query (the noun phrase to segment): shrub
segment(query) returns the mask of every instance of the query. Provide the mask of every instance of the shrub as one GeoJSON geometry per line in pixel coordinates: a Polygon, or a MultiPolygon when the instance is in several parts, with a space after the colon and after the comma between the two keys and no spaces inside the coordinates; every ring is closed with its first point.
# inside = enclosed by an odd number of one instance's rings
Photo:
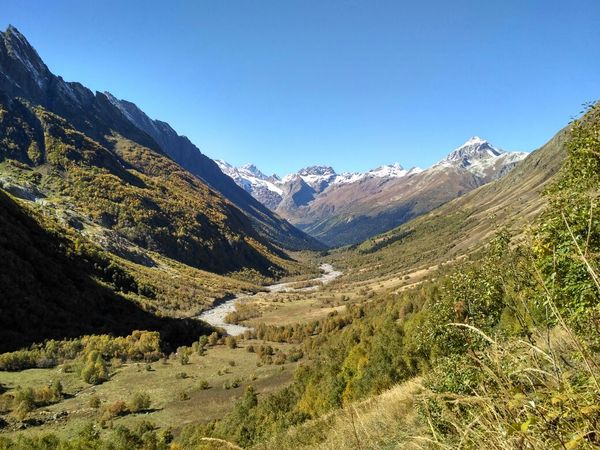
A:
{"type": "Polygon", "coordinates": [[[57,400],[61,399],[63,395],[63,386],[60,380],[56,380],[52,383],[51,388],[53,392],[54,399],[57,400]]]}
{"type": "Polygon", "coordinates": [[[94,350],[87,355],[84,360],[85,364],[81,372],[81,376],[82,380],[90,384],[100,384],[109,379],[109,372],[106,363],[98,351],[94,350]]]}
{"type": "Polygon", "coordinates": [[[219,340],[219,336],[217,332],[214,332],[210,334],[208,338],[208,344],[211,346],[216,346],[219,340]]]}
{"type": "Polygon", "coordinates": [[[123,400],[119,400],[114,403],[105,409],[105,414],[109,419],[114,417],[123,416],[130,412],[126,404],[123,400]]]}
{"type": "Polygon", "coordinates": [[[35,401],[34,392],[32,388],[27,388],[23,389],[19,388],[16,392],[14,396],[13,407],[13,415],[19,420],[23,420],[27,415],[27,414],[35,409],[35,401]]]}
{"type": "Polygon", "coordinates": [[[286,361],[286,354],[283,352],[279,351],[275,356],[274,360],[273,362],[277,365],[281,365],[285,363],[286,361]]]}
{"type": "Polygon", "coordinates": [[[91,396],[88,403],[89,407],[96,409],[98,409],[101,405],[101,399],[96,395],[92,395],[94,396],[91,396]]]}
{"type": "Polygon", "coordinates": [[[287,358],[289,362],[295,362],[301,359],[304,355],[302,350],[293,348],[289,353],[288,352],[287,358]]]}
{"type": "Polygon", "coordinates": [[[237,341],[235,337],[233,336],[227,336],[226,340],[226,344],[228,348],[233,349],[237,348],[237,341]]]}
{"type": "Polygon", "coordinates": [[[189,359],[192,352],[191,348],[187,347],[179,347],[177,350],[177,356],[179,361],[181,365],[186,365],[189,363],[189,359]]]}
{"type": "Polygon", "coordinates": [[[197,353],[201,356],[205,355],[206,350],[206,346],[207,346],[209,341],[208,336],[204,335],[201,335],[197,343],[198,344],[197,353]]]}
{"type": "Polygon", "coordinates": [[[0,395],[0,414],[8,413],[11,410],[13,403],[14,398],[13,395],[5,393],[5,394],[0,395]]]}
{"type": "Polygon", "coordinates": [[[151,400],[149,394],[142,392],[136,392],[132,397],[129,403],[129,407],[130,411],[135,413],[149,409],[151,404],[151,400]]]}

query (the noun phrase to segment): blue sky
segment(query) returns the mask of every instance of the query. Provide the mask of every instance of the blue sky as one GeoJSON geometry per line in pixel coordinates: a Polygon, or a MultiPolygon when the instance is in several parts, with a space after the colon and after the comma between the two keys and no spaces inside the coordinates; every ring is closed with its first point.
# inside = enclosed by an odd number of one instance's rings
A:
{"type": "Polygon", "coordinates": [[[600,99],[600,1],[472,1],[328,0],[100,1],[85,0],[53,1],[1,0],[0,27],[12,23],[28,38],[54,73],[101,91],[108,90],[118,97],[133,101],[152,117],[167,121],[181,134],[185,134],[208,155],[237,165],[254,161],[264,172],[284,174],[312,164],[332,165],[337,171],[363,171],[395,160],[406,166],[429,166],[472,135],[483,136],[502,149],[530,151],[540,146],[580,111],[583,102],[600,99]]]}

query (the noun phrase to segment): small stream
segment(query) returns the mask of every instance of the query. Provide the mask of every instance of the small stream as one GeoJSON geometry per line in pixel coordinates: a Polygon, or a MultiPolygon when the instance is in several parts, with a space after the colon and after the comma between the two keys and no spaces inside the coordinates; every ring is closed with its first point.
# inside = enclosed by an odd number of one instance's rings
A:
{"type": "MultiPolygon", "coordinates": [[[[230,335],[235,336],[243,334],[246,330],[250,330],[251,328],[239,325],[225,323],[225,317],[230,313],[236,310],[235,303],[239,300],[249,297],[254,294],[239,294],[233,298],[224,302],[217,306],[203,312],[198,318],[208,323],[213,326],[222,328],[230,335]]],[[[307,281],[317,283],[313,286],[298,288],[290,287],[297,282],[280,283],[266,286],[267,291],[272,293],[285,292],[306,292],[318,290],[321,285],[327,284],[342,275],[342,271],[336,271],[332,265],[324,263],[319,268],[324,272],[321,276],[307,281]]]]}

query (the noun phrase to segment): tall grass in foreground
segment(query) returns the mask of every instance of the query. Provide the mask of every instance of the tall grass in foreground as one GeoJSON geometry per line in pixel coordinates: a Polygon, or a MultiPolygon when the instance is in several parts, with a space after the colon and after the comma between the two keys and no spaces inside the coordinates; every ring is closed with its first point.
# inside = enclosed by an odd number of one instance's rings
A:
{"type": "MultiPolygon", "coordinates": [[[[555,324],[524,339],[514,339],[500,342],[468,324],[448,324],[468,329],[485,339],[490,345],[483,351],[468,353],[446,364],[440,364],[426,379],[427,390],[423,395],[420,405],[429,425],[431,440],[427,445],[440,448],[540,449],[555,448],[570,449],[600,448],[600,372],[597,349],[593,349],[597,330],[597,305],[586,311],[590,328],[588,334],[582,333],[579,322],[576,333],[555,303],[550,288],[539,276],[545,295],[545,305],[550,319],[546,322],[555,324]]],[[[590,279],[597,281],[598,277],[584,252],[580,251],[577,259],[586,267],[590,279]]],[[[594,284],[600,293],[600,285],[594,284]]],[[[574,245],[579,245],[573,236],[574,245]]]]}
{"type": "Polygon", "coordinates": [[[600,392],[596,379],[599,372],[594,361],[580,352],[580,346],[574,343],[571,334],[561,327],[557,327],[546,336],[538,336],[540,344],[536,345],[523,340],[501,345],[494,340],[486,351],[472,357],[472,366],[463,366],[463,372],[473,367],[483,379],[468,394],[437,390],[435,376],[441,375],[435,372],[429,378],[431,388],[423,394],[422,403],[430,428],[431,440],[428,445],[440,448],[540,449],[555,448],[569,449],[598,447],[600,443],[598,428],[600,421],[600,392]]]}
{"type": "Polygon", "coordinates": [[[422,390],[421,380],[417,378],[397,386],[377,396],[364,401],[354,403],[314,420],[288,430],[285,434],[277,435],[268,441],[257,445],[256,449],[313,449],[332,450],[351,449],[370,450],[395,448],[401,443],[403,449],[419,448],[420,438],[412,439],[416,432],[427,433],[418,416],[416,406],[419,394],[422,390]]]}

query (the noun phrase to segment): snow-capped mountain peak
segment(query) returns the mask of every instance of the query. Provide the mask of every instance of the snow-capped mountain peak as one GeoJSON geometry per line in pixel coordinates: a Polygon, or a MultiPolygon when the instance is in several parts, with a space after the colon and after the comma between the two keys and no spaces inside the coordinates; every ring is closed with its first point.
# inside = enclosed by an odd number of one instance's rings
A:
{"type": "Polygon", "coordinates": [[[369,171],[364,175],[369,176],[384,178],[386,177],[395,178],[401,177],[406,175],[408,171],[403,168],[398,162],[388,165],[384,165],[369,171]]]}
{"type": "Polygon", "coordinates": [[[215,160],[222,172],[230,177],[241,187],[251,194],[261,198],[258,199],[269,208],[274,209],[281,200],[283,191],[278,184],[278,179],[265,176],[254,164],[247,164],[238,168],[222,160],[215,160]]]}
{"type": "Polygon", "coordinates": [[[317,192],[321,192],[330,184],[335,181],[337,175],[334,169],[329,166],[310,166],[299,170],[297,173],[290,174],[284,177],[281,181],[285,183],[289,182],[298,177],[299,177],[307,184],[317,192]]]}
{"type": "Polygon", "coordinates": [[[490,163],[505,152],[491,145],[488,141],[477,136],[474,136],[451,152],[443,159],[434,166],[434,168],[451,166],[466,169],[474,165],[490,163]]]}
{"type": "Polygon", "coordinates": [[[406,178],[408,184],[419,184],[421,180],[437,176],[439,172],[449,171],[457,177],[474,176],[478,183],[488,182],[505,174],[518,162],[527,156],[527,153],[507,152],[495,147],[486,140],[478,136],[473,136],[435,165],[425,170],[418,167],[407,169],[397,162],[380,166],[365,172],[349,172],[337,173],[332,167],[324,165],[315,165],[306,167],[280,178],[275,175],[268,177],[253,164],[247,164],[238,168],[232,166],[223,161],[217,161],[222,171],[234,179],[236,183],[272,209],[285,210],[290,207],[305,206],[323,193],[335,192],[339,189],[362,191],[366,189],[388,189],[383,186],[397,186],[404,182],[399,179],[406,178]],[[473,175],[464,174],[468,172],[473,175]],[[303,199],[300,203],[299,198],[303,199]]]}
{"type": "Polygon", "coordinates": [[[314,165],[316,166],[310,166],[302,169],[297,172],[301,176],[329,176],[336,175],[335,171],[332,167],[328,166],[320,166],[314,165]]]}
{"type": "Polygon", "coordinates": [[[469,146],[480,145],[488,144],[490,143],[486,140],[478,136],[473,136],[464,143],[461,147],[465,146],[469,146]]]}
{"type": "Polygon", "coordinates": [[[499,156],[505,152],[491,145],[488,141],[477,136],[474,136],[450,153],[442,162],[456,163],[466,165],[471,165],[474,161],[490,159],[499,156]]]}
{"type": "Polygon", "coordinates": [[[469,171],[475,175],[485,178],[491,172],[496,172],[499,166],[512,167],[519,161],[527,156],[527,153],[519,152],[507,152],[495,147],[488,141],[478,136],[474,136],[450,153],[443,159],[432,167],[431,170],[436,171],[449,167],[453,167],[469,171]]]}
{"type": "Polygon", "coordinates": [[[260,179],[265,180],[269,178],[257,168],[254,164],[248,163],[240,167],[240,171],[242,171],[252,175],[260,179]]]}

